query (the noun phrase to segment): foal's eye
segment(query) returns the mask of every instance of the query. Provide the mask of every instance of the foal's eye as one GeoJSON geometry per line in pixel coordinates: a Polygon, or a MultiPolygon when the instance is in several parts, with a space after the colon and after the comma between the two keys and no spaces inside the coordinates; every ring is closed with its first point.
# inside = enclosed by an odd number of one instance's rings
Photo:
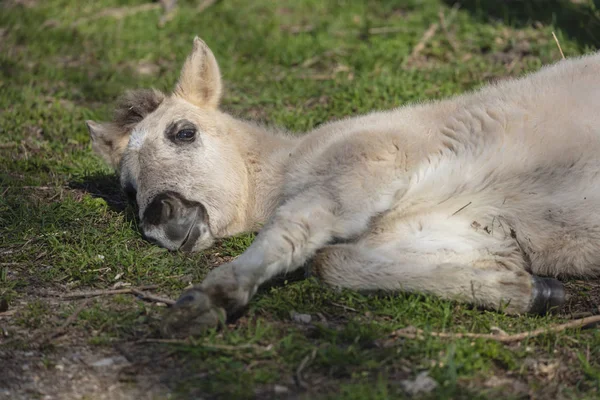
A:
{"type": "Polygon", "coordinates": [[[183,130],[178,131],[176,135],[176,139],[179,141],[186,142],[190,142],[194,140],[195,138],[196,130],[194,129],[181,129],[183,130]]]}

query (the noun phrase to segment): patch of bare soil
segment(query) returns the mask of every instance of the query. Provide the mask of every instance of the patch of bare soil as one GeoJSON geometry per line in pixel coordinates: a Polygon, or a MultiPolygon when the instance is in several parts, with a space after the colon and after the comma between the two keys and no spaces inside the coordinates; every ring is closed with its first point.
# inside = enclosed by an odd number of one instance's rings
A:
{"type": "MultiPolygon", "coordinates": [[[[91,345],[90,338],[98,333],[76,323],[61,329],[82,305],[87,305],[86,300],[59,300],[45,287],[30,287],[27,294],[8,309],[0,309],[0,399],[98,399],[161,399],[169,397],[182,379],[190,379],[185,360],[170,349],[157,344],[137,342],[148,336],[153,336],[153,325],[160,316],[160,308],[148,306],[150,322],[108,345],[91,345]],[[40,300],[44,302],[45,311],[34,319],[24,317],[27,305],[40,300]],[[49,338],[43,342],[39,338],[49,338]]],[[[566,382],[575,386],[581,378],[579,370],[575,371],[568,366],[577,363],[577,354],[567,348],[561,348],[552,359],[533,353],[525,361],[519,374],[499,369],[493,378],[485,377],[460,383],[467,390],[489,389],[493,393],[502,393],[518,398],[556,398],[566,382]],[[531,387],[541,388],[533,393],[531,387]]],[[[570,299],[562,314],[570,318],[600,313],[600,281],[569,281],[566,285],[570,299]]],[[[291,398],[299,394],[290,389],[296,384],[292,381],[267,386],[255,393],[258,398],[284,397],[291,398]]],[[[304,379],[321,390],[338,383],[307,371],[303,375],[304,379]]],[[[394,375],[400,383],[410,377],[411,367],[398,362],[398,371],[394,375]]],[[[108,308],[118,308],[110,297],[98,297],[88,302],[108,308]]],[[[221,262],[221,258],[215,256],[214,263],[221,262]]],[[[333,323],[334,316],[328,316],[329,322],[333,323]]],[[[245,317],[237,323],[243,325],[245,317]]]]}
{"type": "MultiPolygon", "coordinates": [[[[76,312],[92,302],[84,300],[65,301],[47,297],[49,292],[41,290],[25,296],[12,308],[0,313],[0,399],[20,400],[40,398],[49,400],[58,399],[147,399],[166,398],[170,392],[169,380],[176,369],[175,362],[164,347],[136,344],[137,335],[148,334],[135,332],[134,337],[115,342],[110,346],[105,345],[99,346],[91,345],[89,341],[94,333],[79,326],[68,326],[64,321],[77,320],[76,312]],[[27,317],[27,305],[43,299],[44,311],[34,318],[27,317]],[[76,310],[69,315],[65,310],[76,310]],[[60,319],[59,314],[68,316],[60,319]]],[[[111,308],[110,297],[95,300],[111,308]]]]}
{"type": "Polygon", "coordinates": [[[566,282],[565,285],[567,293],[568,299],[567,303],[561,313],[564,314],[575,317],[584,317],[590,315],[600,314],[600,279],[596,279],[597,280],[583,281],[578,280],[566,282]]]}
{"type": "Polygon", "coordinates": [[[54,399],[79,399],[83,398],[104,399],[146,399],[163,398],[169,393],[169,389],[161,380],[161,371],[156,367],[169,361],[160,359],[155,351],[147,355],[140,356],[139,352],[128,355],[113,348],[93,347],[75,340],[74,343],[64,343],[50,350],[0,350],[2,365],[0,372],[0,399],[29,399],[33,398],[54,399]],[[153,359],[149,363],[150,355],[153,359]]]}

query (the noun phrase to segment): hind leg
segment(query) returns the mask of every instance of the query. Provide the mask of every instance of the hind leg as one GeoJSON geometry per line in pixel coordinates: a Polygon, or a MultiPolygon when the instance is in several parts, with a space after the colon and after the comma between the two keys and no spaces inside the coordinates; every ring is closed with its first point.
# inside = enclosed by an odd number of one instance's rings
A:
{"type": "Polygon", "coordinates": [[[403,239],[390,242],[390,237],[381,238],[381,232],[353,243],[326,246],[317,253],[312,265],[312,273],[330,285],[358,290],[383,290],[428,293],[447,299],[461,301],[512,314],[529,313],[544,313],[563,304],[565,295],[562,284],[557,280],[532,276],[525,268],[526,263],[517,247],[508,239],[500,239],[489,236],[472,236],[482,234],[454,228],[452,233],[444,230],[433,229],[429,230],[419,222],[419,229],[411,235],[404,231],[403,239]]]}

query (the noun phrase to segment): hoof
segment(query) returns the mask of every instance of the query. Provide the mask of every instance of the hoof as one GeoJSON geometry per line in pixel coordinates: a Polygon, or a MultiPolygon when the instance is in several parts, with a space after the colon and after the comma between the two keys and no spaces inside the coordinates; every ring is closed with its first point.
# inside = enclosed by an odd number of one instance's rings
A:
{"type": "Polygon", "coordinates": [[[558,280],[551,278],[546,278],[534,276],[533,278],[532,295],[532,304],[528,313],[542,315],[560,308],[566,303],[566,293],[563,284],[558,280]]]}
{"type": "Polygon", "coordinates": [[[207,329],[217,327],[225,321],[226,317],[226,313],[223,308],[214,306],[209,296],[204,293],[200,289],[192,288],[182,294],[173,307],[167,311],[163,319],[161,330],[162,336],[170,338],[196,336],[202,335],[207,329]]]}

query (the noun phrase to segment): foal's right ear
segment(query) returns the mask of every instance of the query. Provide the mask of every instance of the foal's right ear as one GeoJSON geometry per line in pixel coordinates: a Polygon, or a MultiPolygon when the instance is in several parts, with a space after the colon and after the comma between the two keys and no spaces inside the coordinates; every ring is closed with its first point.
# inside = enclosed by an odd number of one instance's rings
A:
{"type": "Polygon", "coordinates": [[[193,50],[186,60],[182,69],[179,80],[174,91],[175,95],[179,96],[198,106],[213,109],[217,108],[221,98],[222,88],[221,78],[218,64],[214,55],[205,42],[198,37],[194,38],[193,50]]]}
{"type": "Polygon", "coordinates": [[[98,123],[90,120],[86,121],[92,142],[92,149],[106,161],[110,165],[115,169],[118,169],[120,161],[129,141],[130,134],[134,127],[149,114],[158,108],[164,99],[164,94],[158,90],[150,89],[140,89],[127,92],[119,98],[114,113],[113,122],[107,123],[98,123]]]}

